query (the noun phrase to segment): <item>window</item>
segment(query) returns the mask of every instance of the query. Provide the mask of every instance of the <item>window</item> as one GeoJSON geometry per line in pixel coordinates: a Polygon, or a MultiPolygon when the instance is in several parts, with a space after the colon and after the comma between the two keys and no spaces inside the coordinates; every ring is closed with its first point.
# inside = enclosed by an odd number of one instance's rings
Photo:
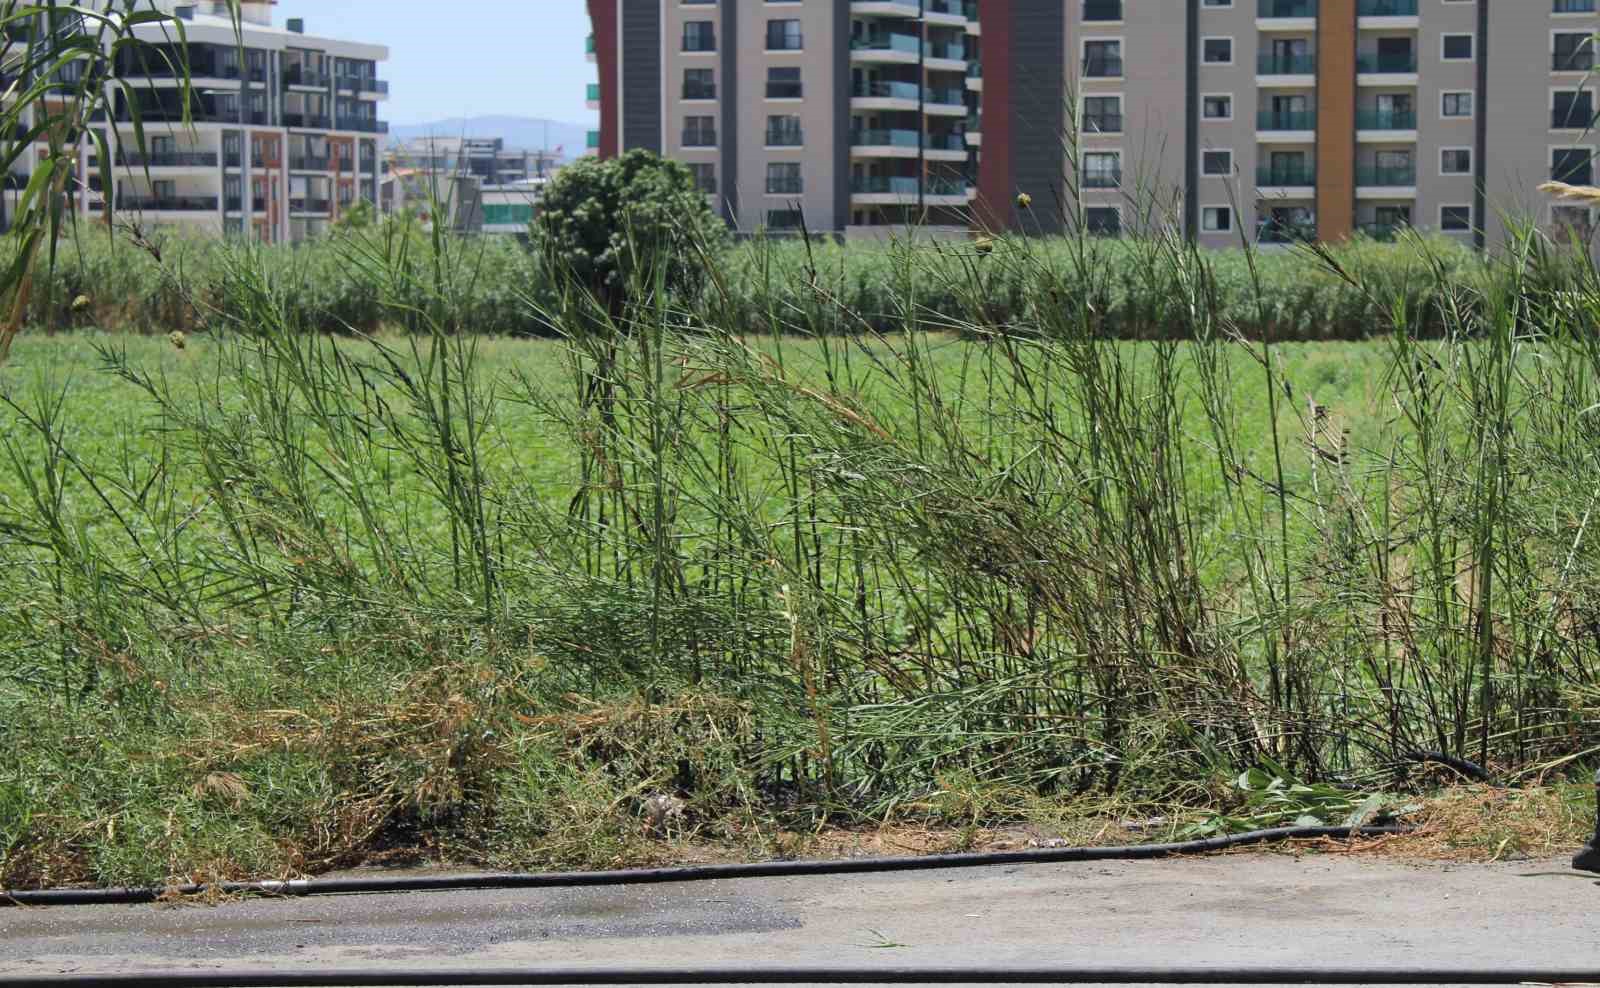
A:
{"type": "Polygon", "coordinates": [[[801,67],[768,67],[766,90],[766,99],[798,99],[803,97],[802,72],[801,67]]]}
{"type": "Polygon", "coordinates": [[[800,117],[796,115],[772,115],[767,118],[765,145],[771,147],[787,147],[803,145],[803,131],[800,117]]]}
{"type": "Polygon", "coordinates": [[[694,179],[696,188],[707,194],[714,194],[718,192],[715,167],[714,163],[690,163],[688,167],[694,179]]]}
{"type": "Polygon", "coordinates": [[[1592,93],[1586,89],[1576,91],[1556,91],[1553,95],[1551,129],[1588,129],[1595,120],[1592,93]]]}
{"type": "Polygon", "coordinates": [[[1551,150],[1551,179],[1569,184],[1586,185],[1592,184],[1593,173],[1592,162],[1593,155],[1589,150],[1578,148],[1559,148],[1551,150]]]}
{"type": "Polygon", "coordinates": [[[1121,231],[1121,212],[1118,207],[1087,207],[1084,211],[1084,219],[1086,231],[1092,235],[1103,236],[1118,236],[1121,231]]]}
{"type": "Polygon", "coordinates": [[[773,162],[767,164],[766,185],[767,194],[797,195],[803,193],[803,184],[800,162],[773,162]]]}
{"type": "Polygon", "coordinates": [[[797,19],[785,19],[767,21],[766,48],[769,51],[797,51],[802,49],[801,22],[797,19]]]}
{"type": "Polygon", "coordinates": [[[717,139],[714,116],[687,116],[684,121],[682,146],[687,147],[716,147],[717,139]]]}
{"type": "Polygon", "coordinates": [[[682,51],[687,52],[714,52],[716,48],[715,28],[714,21],[686,21],[683,26],[682,51]]]}
{"type": "Polygon", "coordinates": [[[1445,60],[1471,60],[1474,55],[1474,36],[1470,34],[1444,34],[1442,38],[1442,48],[1441,57],[1445,60]]]}
{"type": "Polygon", "coordinates": [[[1215,233],[1231,231],[1232,212],[1228,206],[1209,206],[1202,208],[1201,219],[1202,231],[1215,233]]]}
{"type": "Polygon", "coordinates": [[[1083,0],[1083,9],[1082,20],[1087,22],[1120,21],[1122,17],[1122,0],[1083,0]]]}
{"type": "Polygon", "coordinates": [[[1447,92],[1441,93],[1441,116],[1447,118],[1464,118],[1473,116],[1474,94],[1469,91],[1447,92]]]}
{"type": "Polygon", "coordinates": [[[714,70],[705,68],[684,69],[682,98],[686,100],[716,100],[716,87],[714,70]]]}
{"type": "Polygon", "coordinates": [[[1258,183],[1263,185],[1284,186],[1310,186],[1315,184],[1315,171],[1308,160],[1307,153],[1299,150],[1285,151],[1273,150],[1269,155],[1263,167],[1258,170],[1258,183]]]}
{"type": "Polygon", "coordinates": [[[1440,175],[1470,175],[1472,171],[1472,150],[1468,148],[1443,148],[1440,153],[1440,175]]]}
{"type": "Polygon", "coordinates": [[[1233,39],[1229,37],[1211,37],[1203,39],[1202,46],[1202,60],[1205,64],[1222,65],[1230,65],[1233,61],[1233,39]]]}
{"type": "Polygon", "coordinates": [[[1120,152],[1088,152],[1082,156],[1082,187],[1087,188],[1119,188],[1121,183],[1120,152]]]}
{"type": "Polygon", "coordinates": [[[1232,95],[1207,95],[1202,97],[1202,115],[1205,119],[1214,120],[1228,120],[1232,118],[1232,95]]]}
{"type": "Polygon", "coordinates": [[[1090,133],[1118,134],[1123,131],[1122,108],[1122,100],[1120,96],[1089,96],[1084,98],[1083,121],[1083,132],[1090,133]]]}
{"type": "Polygon", "coordinates": [[[1231,8],[1233,5],[1233,0],[1202,0],[1202,6],[1208,8],[1231,8]]]}
{"type": "Polygon", "coordinates": [[[1445,205],[1440,207],[1440,229],[1446,232],[1470,232],[1472,228],[1472,207],[1468,205],[1445,205]]]}
{"type": "Polygon", "coordinates": [[[1233,168],[1232,150],[1207,150],[1202,153],[1201,162],[1201,170],[1203,175],[1212,176],[1231,176],[1233,168]]]}
{"type": "Polygon", "coordinates": [[[1083,50],[1083,76],[1094,78],[1120,77],[1123,73],[1121,40],[1085,40],[1083,50]]]}
{"type": "Polygon", "coordinates": [[[1556,71],[1576,71],[1587,72],[1595,67],[1594,49],[1591,37],[1587,32],[1563,32],[1555,34],[1553,40],[1552,69],[1556,71]]]}

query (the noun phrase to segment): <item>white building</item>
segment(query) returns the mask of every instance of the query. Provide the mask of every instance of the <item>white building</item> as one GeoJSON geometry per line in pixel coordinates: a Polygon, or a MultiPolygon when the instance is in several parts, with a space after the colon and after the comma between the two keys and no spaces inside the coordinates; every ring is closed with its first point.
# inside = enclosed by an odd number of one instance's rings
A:
{"type": "MultiPolygon", "coordinates": [[[[154,1],[159,8],[183,20],[190,73],[190,124],[183,123],[183,84],[175,68],[176,33],[170,23],[152,23],[134,29],[150,45],[119,54],[118,78],[132,83],[144,130],[145,150],[139,153],[128,96],[118,86],[111,89],[109,120],[91,125],[104,134],[114,160],[114,207],[119,217],[135,218],[147,226],[181,226],[209,232],[248,235],[264,242],[293,242],[317,235],[359,198],[377,202],[381,136],[389,129],[376,113],[389,88],[376,74],[389,52],[382,46],[314,36],[296,18],[274,26],[271,0],[243,0],[241,39],[225,2],[154,1]]],[[[87,177],[72,199],[84,218],[102,215],[106,199],[94,144],[85,141],[77,174],[87,177]]]]}

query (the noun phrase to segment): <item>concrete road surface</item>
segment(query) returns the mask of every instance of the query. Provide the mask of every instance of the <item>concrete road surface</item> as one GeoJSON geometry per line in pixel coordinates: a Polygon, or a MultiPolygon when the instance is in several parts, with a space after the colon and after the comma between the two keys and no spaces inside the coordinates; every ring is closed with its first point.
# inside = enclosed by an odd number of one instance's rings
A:
{"type": "Polygon", "coordinates": [[[633,887],[438,893],[236,901],[218,905],[0,908],[0,975],[204,970],[423,967],[884,965],[889,967],[982,965],[1459,967],[1490,965],[1600,968],[1600,880],[1570,871],[1565,860],[1473,866],[1415,865],[1357,855],[1265,853],[1153,862],[1031,865],[871,875],[747,880],[633,887]]]}

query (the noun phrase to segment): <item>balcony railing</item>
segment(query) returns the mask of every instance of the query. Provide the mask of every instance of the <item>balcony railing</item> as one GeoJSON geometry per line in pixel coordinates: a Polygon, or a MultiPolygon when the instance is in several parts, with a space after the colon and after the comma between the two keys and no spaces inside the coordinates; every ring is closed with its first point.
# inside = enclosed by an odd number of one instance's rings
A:
{"type": "Polygon", "coordinates": [[[118,160],[119,167],[139,168],[144,167],[156,168],[163,167],[215,167],[219,164],[217,152],[201,151],[188,151],[186,152],[168,152],[148,153],[126,152],[119,155],[118,160]]]}
{"type": "Polygon", "coordinates": [[[1357,72],[1364,74],[1400,74],[1415,73],[1417,69],[1417,57],[1414,52],[1399,54],[1382,54],[1374,52],[1367,52],[1357,54],[1357,72]]]}
{"type": "Polygon", "coordinates": [[[1417,0],[1358,0],[1357,16],[1370,17],[1381,17],[1418,16],[1418,5],[1417,0]]]}
{"type": "Polygon", "coordinates": [[[921,39],[914,35],[888,34],[874,37],[851,39],[851,49],[859,51],[894,51],[917,55],[922,54],[923,50],[921,39]]]}
{"type": "Polygon", "coordinates": [[[1317,16],[1318,8],[1317,0],[1258,0],[1257,16],[1261,18],[1313,18],[1317,16]]]}
{"type": "Polygon", "coordinates": [[[324,156],[297,155],[290,155],[290,169],[306,171],[326,171],[330,169],[331,158],[324,156]]]}
{"type": "MultiPolygon", "coordinates": [[[[717,86],[713,83],[684,81],[682,92],[682,98],[686,100],[715,100],[717,96],[717,86]]],[[[600,85],[590,83],[588,91],[588,101],[595,102],[600,101],[600,85]]]]}
{"type": "Polygon", "coordinates": [[[1257,75],[1313,75],[1316,70],[1315,56],[1311,54],[1279,54],[1268,52],[1257,55],[1257,75]]]}
{"type": "Polygon", "coordinates": [[[224,210],[232,212],[237,212],[242,210],[242,196],[238,195],[229,195],[224,197],[224,210]]]}
{"type": "Polygon", "coordinates": [[[1311,131],[1315,129],[1316,116],[1314,111],[1281,111],[1265,110],[1258,113],[1257,131],[1311,131]]]}
{"type": "Polygon", "coordinates": [[[1370,221],[1357,224],[1357,230],[1363,235],[1375,241],[1385,242],[1394,241],[1402,231],[1408,228],[1409,224],[1399,221],[1370,221]]]}
{"type": "Polygon", "coordinates": [[[265,212],[267,208],[267,199],[263,196],[253,196],[251,200],[251,207],[253,212],[265,212]]]}
{"type": "Polygon", "coordinates": [[[934,176],[927,179],[924,188],[924,194],[932,196],[966,196],[968,189],[968,182],[964,179],[938,176],[934,176]]]}
{"type": "Polygon", "coordinates": [[[1122,77],[1124,70],[1123,61],[1120,55],[1112,55],[1099,54],[1086,57],[1083,63],[1083,76],[1090,78],[1113,78],[1122,77]]]}
{"type": "Polygon", "coordinates": [[[914,197],[919,194],[919,182],[916,176],[865,176],[852,179],[852,192],[856,194],[891,195],[914,197]]]}
{"type": "Polygon", "coordinates": [[[770,128],[765,131],[765,146],[772,147],[798,147],[804,145],[804,132],[802,128],[790,127],[783,128],[770,128]]]}
{"type": "Polygon", "coordinates": [[[1417,118],[1414,111],[1367,108],[1357,110],[1357,130],[1406,131],[1417,129],[1417,118]]]}
{"type": "Polygon", "coordinates": [[[796,80],[769,80],[766,84],[765,96],[769,99],[798,99],[803,97],[803,82],[796,80]]]}
{"type": "Polygon", "coordinates": [[[218,196],[170,196],[166,197],[127,195],[119,195],[116,201],[117,207],[124,210],[153,211],[192,212],[214,211],[218,210],[219,200],[218,196]]]}
{"type": "Polygon", "coordinates": [[[966,50],[964,44],[959,42],[937,42],[929,44],[927,55],[930,58],[965,61],[966,57],[966,50]]]}
{"type": "Polygon", "coordinates": [[[1587,44],[1583,47],[1575,50],[1552,52],[1551,70],[1564,72],[1573,71],[1589,72],[1595,68],[1596,62],[1594,49],[1587,44]]]}
{"type": "Polygon", "coordinates": [[[315,213],[326,213],[331,211],[331,200],[324,198],[290,198],[289,203],[290,212],[315,213]]]}
{"type": "MultiPolygon", "coordinates": [[[[1114,113],[1098,113],[1084,116],[1082,127],[1084,133],[1118,134],[1123,132],[1123,115],[1114,113]]],[[[975,125],[969,121],[969,128],[975,125]]]]}
{"type": "Polygon", "coordinates": [[[1258,166],[1256,174],[1256,186],[1261,187],[1306,187],[1315,185],[1315,169],[1313,165],[1306,163],[1294,165],[1278,165],[1266,164],[1258,166]]]}
{"type": "Polygon", "coordinates": [[[965,152],[967,148],[964,134],[958,133],[949,133],[947,134],[927,134],[924,140],[924,145],[927,149],[934,150],[961,151],[965,152]]]}
{"type": "Polygon", "coordinates": [[[1258,227],[1258,242],[1269,244],[1289,244],[1311,242],[1316,238],[1316,228],[1314,223],[1295,223],[1267,220],[1258,227]]]}
{"type": "Polygon", "coordinates": [[[300,113],[284,113],[282,118],[284,127],[304,129],[332,129],[332,118],[324,115],[312,115],[300,113]]]}
{"type": "Polygon", "coordinates": [[[900,99],[916,102],[921,99],[922,89],[914,82],[878,81],[861,81],[856,84],[853,90],[853,97],[862,98],[900,99]]]}
{"type": "Polygon", "coordinates": [[[779,194],[798,195],[803,193],[803,179],[799,177],[769,177],[766,182],[766,193],[771,194],[779,194]]]}
{"type": "Polygon", "coordinates": [[[1356,185],[1364,187],[1408,187],[1416,185],[1416,170],[1414,164],[1403,166],[1359,166],[1356,170],[1356,185]]]}
{"type": "MultiPolygon", "coordinates": [[[[597,83],[589,83],[586,87],[586,100],[589,102],[598,102],[601,98],[601,86],[597,83]]],[[[687,95],[691,88],[698,88],[698,86],[692,86],[688,83],[684,83],[685,94],[684,98],[715,98],[715,89],[714,84],[710,87],[712,91],[712,95],[708,97],[700,97],[687,95]]]]}
{"type": "Polygon", "coordinates": [[[599,131],[591,130],[586,133],[586,147],[590,149],[596,149],[600,147],[601,141],[601,134],[599,131]]]}
{"type": "Polygon", "coordinates": [[[1083,188],[1094,189],[1106,189],[1119,188],[1122,183],[1122,174],[1119,167],[1107,170],[1097,171],[1085,171],[1081,178],[1081,184],[1083,188]]]}
{"type": "Polygon", "coordinates": [[[329,85],[330,77],[327,73],[314,71],[300,66],[288,66],[283,73],[283,81],[285,85],[290,86],[297,85],[310,87],[325,88],[329,85]]]}
{"type": "Polygon", "coordinates": [[[389,127],[388,122],[371,118],[355,117],[342,117],[337,119],[337,129],[370,133],[388,133],[389,127]]]}
{"type": "Polygon", "coordinates": [[[1592,13],[1597,11],[1596,0],[1554,0],[1553,13],[1592,13]]]}
{"type": "Polygon", "coordinates": [[[853,146],[891,146],[916,148],[919,144],[919,135],[916,130],[875,128],[857,130],[852,133],[851,142],[853,146]]]}
{"type": "Polygon", "coordinates": [[[943,106],[959,106],[965,104],[965,95],[963,90],[954,88],[941,89],[929,87],[926,94],[926,101],[931,104],[943,106]]]}
{"type": "Polygon", "coordinates": [[[715,129],[692,129],[694,130],[683,130],[681,144],[685,147],[717,147],[717,134],[715,129]]]}

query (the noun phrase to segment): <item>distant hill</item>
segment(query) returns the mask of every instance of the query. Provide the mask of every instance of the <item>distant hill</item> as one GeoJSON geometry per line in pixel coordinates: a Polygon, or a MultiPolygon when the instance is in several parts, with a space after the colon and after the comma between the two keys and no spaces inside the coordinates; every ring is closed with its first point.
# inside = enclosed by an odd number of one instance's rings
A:
{"type": "Polygon", "coordinates": [[[435,137],[504,138],[507,147],[533,150],[562,148],[565,158],[575,158],[584,151],[588,127],[584,125],[543,119],[514,116],[481,116],[466,118],[454,118],[420,124],[391,126],[390,137],[400,142],[420,137],[435,137]]]}

